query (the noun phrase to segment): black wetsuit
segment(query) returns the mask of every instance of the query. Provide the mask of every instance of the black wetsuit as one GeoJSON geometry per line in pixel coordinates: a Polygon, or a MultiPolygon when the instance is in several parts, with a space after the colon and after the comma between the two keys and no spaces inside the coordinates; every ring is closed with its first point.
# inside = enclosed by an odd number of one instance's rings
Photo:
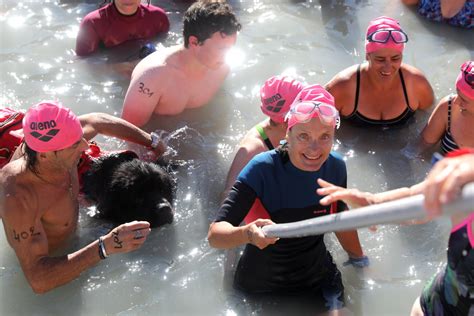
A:
{"type": "MultiPolygon", "coordinates": [[[[216,222],[225,221],[237,227],[246,217],[246,222],[259,218],[269,218],[276,223],[285,223],[298,221],[342,211],[348,208],[342,201],[329,206],[323,206],[318,203],[321,197],[314,192],[319,186],[316,181],[320,177],[339,186],[346,187],[347,178],[345,162],[336,154],[332,152],[319,171],[309,172],[298,169],[290,162],[287,152],[279,149],[265,152],[254,157],[242,171],[217,215],[216,222]]],[[[323,235],[301,238],[283,238],[262,250],[250,244],[246,246],[237,268],[234,281],[236,287],[249,293],[320,293],[325,298],[328,305],[334,304],[342,306],[343,289],[340,274],[324,244],[323,235]]]]}

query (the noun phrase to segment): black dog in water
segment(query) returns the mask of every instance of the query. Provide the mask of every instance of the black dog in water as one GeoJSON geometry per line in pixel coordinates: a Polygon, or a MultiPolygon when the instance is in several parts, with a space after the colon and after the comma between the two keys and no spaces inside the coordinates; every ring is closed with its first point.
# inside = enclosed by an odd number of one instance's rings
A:
{"type": "Polygon", "coordinates": [[[139,220],[149,221],[152,227],[157,227],[166,224],[172,223],[173,219],[172,205],[175,187],[175,182],[168,172],[160,165],[139,160],[134,152],[122,152],[108,155],[94,160],[89,171],[84,174],[82,190],[86,198],[95,203],[99,213],[97,217],[121,223],[139,220]]]}

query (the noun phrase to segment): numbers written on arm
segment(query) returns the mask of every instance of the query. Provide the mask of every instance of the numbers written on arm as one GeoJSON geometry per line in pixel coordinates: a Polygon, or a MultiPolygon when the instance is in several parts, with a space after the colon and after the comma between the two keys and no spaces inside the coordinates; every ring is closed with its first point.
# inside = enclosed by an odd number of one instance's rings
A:
{"type": "Polygon", "coordinates": [[[153,92],[148,88],[144,86],[146,85],[142,82],[140,82],[139,85],[139,89],[138,91],[143,94],[148,95],[146,96],[150,97],[155,93],[153,92]]]}
{"type": "Polygon", "coordinates": [[[13,238],[19,242],[21,242],[21,240],[25,240],[31,237],[37,236],[40,235],[40,232],[35,232],[34,227],[30,227],[29,231],[16,232],[15,228],[14,230],[13,228],[13,238]]]}

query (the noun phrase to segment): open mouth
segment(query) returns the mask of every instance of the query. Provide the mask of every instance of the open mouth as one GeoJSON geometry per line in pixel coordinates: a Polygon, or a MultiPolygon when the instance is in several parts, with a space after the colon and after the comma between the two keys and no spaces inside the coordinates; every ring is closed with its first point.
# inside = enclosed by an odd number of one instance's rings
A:
{"type": "Polygon", "coordinates": [[[308,160],[312,161],[316,161],[320,159],[321,159],[322,155],[311,155],[304,153],[303,152],[303,157],[308,160]]]}
{"type": "Polygon", "coordinates": [[[380,74],[383,76],[390,76],[391,74],[391,72],[385,72],[381,71],[380,74]]]}

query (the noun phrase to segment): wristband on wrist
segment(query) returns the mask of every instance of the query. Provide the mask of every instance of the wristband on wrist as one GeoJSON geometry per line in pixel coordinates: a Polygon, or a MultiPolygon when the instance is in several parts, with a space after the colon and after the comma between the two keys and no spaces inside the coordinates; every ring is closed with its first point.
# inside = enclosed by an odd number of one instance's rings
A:
{"type": "Polygon", "coordinates": [[[103,240],[103,236],[102,236],[100,237],[99,238],[99,255],[102,260],[107,258],[108,256],[108,255],[105,249],[105,245],[103,240]]]}
{"type": "Polygon", "coordinates": [[[150,133],[151,139],[151,143],[150,147],[154,149],[158,147],[160,140],[160,134],[159,136],[156,132],[152,132],[150,133]]]}

